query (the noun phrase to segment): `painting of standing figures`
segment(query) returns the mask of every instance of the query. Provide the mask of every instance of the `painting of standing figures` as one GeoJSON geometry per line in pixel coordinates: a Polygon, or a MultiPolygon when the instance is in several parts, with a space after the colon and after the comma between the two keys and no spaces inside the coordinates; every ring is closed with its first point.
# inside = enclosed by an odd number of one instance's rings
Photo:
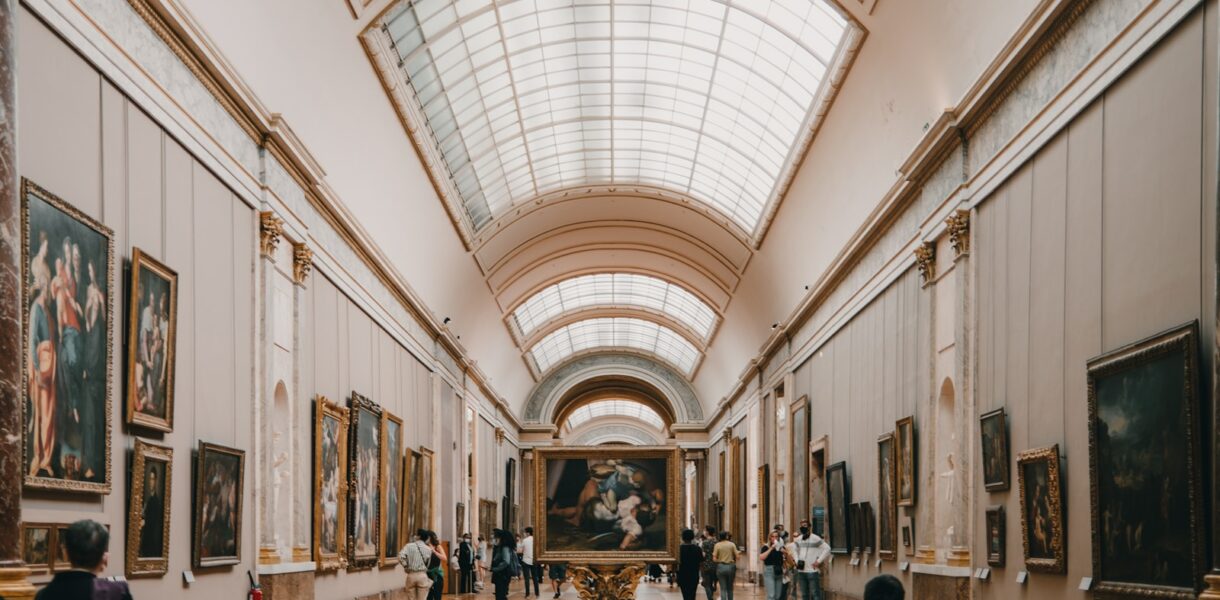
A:
{"type": "Polygon", "coordinates": [[[347,459],[347,410],[323,397],[318,397],[315,404],[314,533],[314,559],[320,572],[342,568],[346,565],[346,516],[347,508],[344,493],[347,459]]]}
{"type": "Polygon", "coordinates": [[[380,476],[381,466],[381,407],[365,397],[353,391],[349,405],[350,424],[349,449],[349,493],[348,568],[367,568],[379,563],[380,476]]]}
{"type": "Polygon", "coordinates": [[[894,457],[894,437],[892,433],[886,433],[879,438],[877,443],[878,455],[878,491],[879,496],[878,509],[880,513],[878,517],[878,530],[880,534],[878,541],[878,552],[880,557],[888,559],[896,558],[898,533],[897,518],[896,497],[894,487],[895,480],[894,457]]]}
{"type": "Polygon", "coordinates": [[[126,422],[170,433],[173,428],[173,406],[177,301],[177,276],[175,272],[146,254],[140,248],[134,248],[132,257],[128,323],[128,356],[126,422]]]}
{"type": "Polygon", "coordinates": [[[382,487],[381,526],[381,565],[386,566],[397,564],[397,553],[405,543],[400,537],[401,529],[400,524],[402,492],[402,458],[403,452],[402,433],[403,423],[401,419],[385,411],[382,424],[383,453],[381,467],[382,487]]]}
{"type": "Polygon", "coordinates": [[[1062,505],[1062,497],[1058,445],[1023,451],[1018,457],[1018,472],[1025,562],[1027,570],[1051,573],[1063,573],[1066,569],[1065,546],[1065,534],[1062,505]]]}
{"type": "Polygon", "coordinates": [[[679,461],[676,448],[556,448],[537,451],[536,496],[541,500],[535,520],[539,525],[540,560],[608,560],[628,556],[639,559],[669,559],[677,555],[678,529],[681,524],[681,490],[677,481],[679,461]]]}
{"type": "Polygon", "coordinates": [[[1204,570],[1204,535],[1200,407],[1196,387],[1197,325],[1193,323],[1093,359],[1088,366],[1088,390],[1093,563],[1096,592],[1133,597],[1195,598],[1204,570]]]}
{"type": "Polygon", "coordinates": [[[241,526],[244,474],[244,451],[200,441],[197,461],[195,499],[194,563],[197,568],[236,564],[241,562],[241,526]]]}
{"type": "Polygon", "coordinates": [[[28,180],[22,180],[24,329],[25,333],[24,466],[26,487],[105,493],[111,489],[109,449],[110,441],[111,353],[110,326],[113,321],[113,235],[108,228],[28,180]]]}

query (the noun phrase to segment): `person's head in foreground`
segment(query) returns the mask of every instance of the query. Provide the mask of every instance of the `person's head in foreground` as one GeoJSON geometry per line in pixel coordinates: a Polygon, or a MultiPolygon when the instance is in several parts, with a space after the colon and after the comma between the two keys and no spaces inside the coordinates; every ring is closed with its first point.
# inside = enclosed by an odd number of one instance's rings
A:
{"type": "Polygon", "coordinates": [[[86,519],[73,522],[65,531],[65,543],[68,555],[73,568],[100,574],[107,567],[108,557],[109,532],[103,525],[95,521],[86,519]]]}
{"type": "Polygon", "coordinates": [[[892,575],[882,574],[871,579],[866,585],[864,589],[864,600],[904,600],[904,589],[900,581],[892,575]]]}
{"type": "Polygon", "coordinates": [[[681,536],[684,543],[691,543],[694,539],[695,535],[693,530],[687,529],[682,532],[681,536]]]}

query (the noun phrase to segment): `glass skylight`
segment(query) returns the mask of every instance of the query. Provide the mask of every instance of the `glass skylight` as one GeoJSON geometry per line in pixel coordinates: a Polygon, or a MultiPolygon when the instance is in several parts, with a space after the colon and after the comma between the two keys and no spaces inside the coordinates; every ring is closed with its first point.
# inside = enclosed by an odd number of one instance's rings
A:
{"type": "Polygon", "coordinates": [[[652,354],[673,366],[686,375],[691,376],[700,352],[684,337],[670,329],[654,322],[636,318],[607,317],[583,320],[565,326],[547,335],[529,350],[539,372],[543,373],[573,354],[588,350],[603,348],[609,349],[620,348],[632,349],[652,354]]]}
{"type": "Polygon", "coordinates": [[[612,399],[608,400],[597,400],[581,406],[571,412],[567,420],[568,428],[573,429],[593,419],[601,417],[617,416],[631,418],[641,421],[658,429],[663,429],[665,425],[663,420],[657,412],[647,405],[633,400],[619,399],[612,399]]]}
{"type": "Polygon", "coordinates": [[[434,148],[475,232],[512,207],[559,188],[603,184],[647,184],[683,193],[720,211],[752,236],[797,161],[802,139],[813,123],[839,46],[847,39],[848,23],[827,0],[500,0],[401,0],[378,23],[395,53],[424,123],[413,123],[434,148]]]}
{"type": "Polygon", "coordinates": [[[709,339],[716,319],[714,311],[704,302],[686,289],[655,277],[630,273],[604,273],[573,277],[547,287],[532,296],[513,311],[513,319],[522,337],[528,337],[540,326],[562,314],[597,306],[611,307],[616,306],[636,307],[655,311],[666,315],[688,327],[705,341],[709,339]]]}

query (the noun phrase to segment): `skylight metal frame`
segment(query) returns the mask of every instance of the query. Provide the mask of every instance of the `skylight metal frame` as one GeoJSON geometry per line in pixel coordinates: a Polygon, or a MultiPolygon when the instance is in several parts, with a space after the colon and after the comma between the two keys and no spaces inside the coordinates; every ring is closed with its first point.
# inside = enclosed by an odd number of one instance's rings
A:
{"type": "MultiPolygon", "coordinates": [[[[395,16],[422,6],[429,11],[452,11],[455,18],[439,29],[430,32],[431,37],[414,51],[431,53],[435,42],[459,31],[463,37],[457,43],[467,43],[465,27],[484,15],[493,14],[502,58],[507,64],[527,52],[544,53],[560,44],[598,43],[599,38],[579,29],[585,22],[576,20],[576,10],[591,10],[589,5],[565,7],[574,17],[560,26],[570,26],[574,33],[568,39],[542,40],[545,27],[541,25],[523,33],[537,36],[537,44],[508,48],[514,42],[513,34],[522,34],[520,30],[506,33],[505,24],[515,18],[536,18],[546,10],[532,8],[518,15],[510,9],[534,2],[535,0],[498,1],[462,0],[438,3],[434,0],[403,0],[387,8],[361,37],[466,245],[489,224],[508,212],[507,211],[537,196],[544,196],[571,184],[577,188],[591,185],[656,185],[680,195],[693,196],[727,219],[736,218],[756,249],[828,105],[843,78],[849,64],[865,34],[863,29],[835,0],[682,0],[690,3],[686,7],[687,27],[692,16],[697,12],[690,8],[691,3],[719,7],[730,18],[720,18],[721,35],[718,37],[712,73],[701,81],[709,87],[703,97],[703,124],[694,138],[695,148],[686,163],[692,174],[703,167],[719,177],[740,179],[740,173],[733,175],[732,170],[749,161],[757,164],[761,151],[750,151],[745,153],[747,160],[731,159],[727,164],[708,164],[700,156],[705,144],[717,141],[708,126],[707,113],[710,105],[717,100],[715,90],[722,58],[730,62],[734,59],[721,49],[728,37],[723,33],[742,19],[753,19],[761,29],[749,40],[759,43],[779,34],[796,49],[822,59],[825,69],[817,78],[807,103],[802,102],[804,117],[795,128],[790,128],[791,139],[784,139],[783,152],[770,161],[773,163],[777,157],[781,164],[775,172],[767,174],[766,187],[769,188],[760,205],[757,202],[743,209],[744,187],[741,187],[739,196],[731,200],[721,200],[715,190],[701,198],[695,191],[693,182],[685,189],[646,177],[642,171],[637,171],[638,177],[623,177],[616,163],[610,170],[611,176],[598,180],[595,177],[576,178],[538,187],[539,165],[551,170],[542,176],[551,177],[566,168],[557,157],[572,154],[556,145],[556,150],[542,159],[532,155],[534,147],[528,136],[544,130],[556,135],[588,136],[590,129],[573,129],[565,132],[560,129],[568,125],[583,125],[601,118],[582,116],[526,126],[521,97],[541,90],[548,94],[556,87],[549,83],[537,89],[519,89],[519,78],[513,73],[517,66],[507,67],[512,85],[511,97],[517,112],[517,127],[519,128],[515,138],[528,154],[529,177],[535,184],[532,193],[510,198],[507,204],[487,207],[486,213],[471,214],[455,182],[447,173],[447,162],[440,152],[439,141],[434,137],[422,106],[407,83],[410,78],[397,65],[399,56],[395,55],[395,45],[386,38],[391,35],[388,27],[382,28],[395,16]],[[783,31],[792,20],[761,13],[762,2],[766,2],[766,11],[778,10],[775,7],[784,4],[822,12],[842,28],[830,50],[812,51],[808,38],[802,38],[799,33],[783,31]],[[742,214],[732,214],[732,210],[744,210],[749,218],[741,220],[742,214]],[[475,10],[459,14],[459,11],[476,5],[475,10]]],[[[596,23],[604,25],[610,36],[602,36],[617,43],[642,43],[647,38],[647,44],[668,44],[651,30],[666,24],[658,24],[653,13],[663,10],[654,6],[643,12],[636,4],[640,0],[608,0],[591,8],[608,8],[610,17],[596,23]],[[627,24],[650,31],[647,35],[620,35],[617,30],[627,24]],[[618,13],[634,11],[646,17],[620,19],[618,13]]],[[[584,66],[571,70],[574,75],[565,85],[583,86],[609,85],[610,124],[612,127],[625,118],[619,108],[623,105],[615,99],[624,86],[641,85],[641,81],[651,88],[667,83],[671,77],[647,77],[651,65],[642,66],[643,80],[619,77],[619,70],[626,68],[614,60],[626,55],[613,48],[605,53],[612,62],[608,79],[587,79],[582,77],[584,66]]],[[[639,109],[642,111],[635,120],[640,125],[651,123],[669,128],[671,138],[683,129],[673,125],[675,112],[659,118],[647,114],[651,106],[648,102],[655,99],[649,89],[641,91],[643,95],[640,104],[626,107],[639,109]]],[[[729,130],[735,133],[717,144],[728,147],[725,153],[742,144],[742,136],[751,135],[756,121],[749,129],[738,127],[741,124],[735,120],[729,130]]],[[[619,136],[609,135],[611,161],[617,161],[619,136]]],[[[681,42],[674,42],[681,51],[691,50],[696,47],[685,37],[681,42]]],[[[678,83],[670,96],[690,93],[693,90],[678,83]]],[[[763,53],[756,47],[748,54],[752,62],[758,62],[763,53]]],[[[657,143],[640,137],[638,152],[657,143]]],[[[733,114],[735,119],[743,115],[750,117],[761,111],[739,110],[733,114]]],[[[584,55],[579,52],[567,58],[578,62],[584,55]]],[[[473,71],[475,60],[468,51],[466,57],[473,71]]],[[[746,70],[747,75],[758,76],[762,69],[746,70]]],[[[628,130],[637,134],[646,135],[647,131],[639,128],[628,130]]],[[[792,76],[792,62],[787,67],[785,78],[792,76]]],[[[493,140],[493,151],[497,151],[502,140],[493,140]]],[[[673,3],[666,0],[649,0],[654,4],[673,3]]],[[[636,153],[636,159],[649,160],[645,154],[636,153]]],[[[537,64],[544,64],[553,59],[545,56],[537,64]]],[[[553,8],[550,0],[536,0],[553,8]]],[[[580,149],[583,158],[589,151],[585,146],[580,149]]],[[[470,31],[469,35],[480,35],[484,30],[470,31]]],[[[513,183],[519,185],[522,175],[517,175],[513,183]]],[[[778,102],[770,103],[771,110],[777,110],[778,102]]],[[[666,155],[668,161],[678,155],[672,153],[666,155]]],[[[556,112],[548,106],[542,113],[556,112]]],[[[524,62],[525,67],[533,67],[536,63],[524,62]]],[[[433,12],[422,13],[426,20],[433,12]]],[[[692,31],[689,27],[683,31],[686,36],[692,31]]],[[[425,31],[421,21],[417,31],[425,31]]],[[[751,92],[748,82],[741,85],[751,92]]],[[[409,51],[405,55],[410,60],[413,56],[409,51]]],[[[679,69],[686,63],[678,60],[679,69]]],[[[480,74],[471,75],[468,79],[474,79],[480,74]]]]}
{"type": "Polygon", "coordinates": [[[623,352],[640,354],[668,365],[692,379],[703,358],[703,352],[700,347],[677,331],[659,322],[632,317],[592,317],[567,324],[552,331],[535,343],[525,348],[524,356],[527,363],[537,377],[577,356],[600,352],[623,352]]]}
{"type": "Polygon", "coordinates": [[[591,401],[572,410],[567,416],[562,426],[571,431],[580,427],[591,421],[603,418],[621,418],[635,420],[663,432],[666,428],[666,423],[662,416],[653,408],[637,400],[626,398],[609,398],[591,401]]]}

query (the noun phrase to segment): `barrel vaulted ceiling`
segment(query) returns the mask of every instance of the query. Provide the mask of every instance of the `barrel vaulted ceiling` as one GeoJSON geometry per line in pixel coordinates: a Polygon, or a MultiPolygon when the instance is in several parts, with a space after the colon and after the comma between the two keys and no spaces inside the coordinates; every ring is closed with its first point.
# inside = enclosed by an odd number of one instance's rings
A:
{"type": "Polygon", "coordinates": [[[863,30],[832,0],[397,0],[369,24],[362,41],[455,226],[479,266],[529,369],[537,379],[576,356],[609,351],[645,355],[693,379],[743,275],[863,38],[863,30]]]}

